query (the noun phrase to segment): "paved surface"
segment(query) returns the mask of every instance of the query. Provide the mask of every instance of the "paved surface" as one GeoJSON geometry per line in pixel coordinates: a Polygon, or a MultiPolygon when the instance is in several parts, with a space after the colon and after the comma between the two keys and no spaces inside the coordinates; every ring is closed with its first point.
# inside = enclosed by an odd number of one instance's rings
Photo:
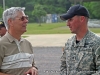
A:
{"type": "Polygon", "coordinates": [[[71,34],[66,34],[68,35],[64,34],[45,34],[47,35],[44,34],[40,35],[26,35],[24,36],[29,36],[29,37],[25,38],[30,41],[33,47],[34,51],[34,58],[37,68],[38,66],[39,75],[59,75],[60,65],[60,59],[62,54],[62,50],[64,45],[68,38],[69,38],[73,35],[71,34]]]}
{"type": "MultiPolygon", "coordinates": [[[[30,41],[33,47],[54,47],[57,46],[55,47],[64,46],[66,41],[68,41],[66,40],[75,34],[44,34],[38,35],[39,34],[35,35],[26,35],[24,36],[29,36],[25,38],[30,41]]],[[[100,34],[99,33],[99,35],[100,35],[100,34]]]]}
{"type": "Polygon", "coordinates": [[[34,47],[34,54],[35,58],[34,56],[35,60],[34,58],[37,68],[38,66],[39,75],[59,75],[60,65],[60,60],[62,53],[62,47],[34,47]]]}
{"type": "Polygon", "coordinates": [[[25,36],[29,36],[25,38],[30,41],[34,48],[35,47],[54,47],[52,46],[56,47],[55,46],[59,47],[60,46],[64,46],[64,45],[68,38],[69,38],[73,35],[71,34],[44,34],[38,35],[39,34],[35,35],[27,35],[25,36]]]}
{"type": "Polygon", "coordinates": [[[38,66],[39,75],[59,75],[60,65],[60,59],[63,51],[62,50],[65,44],[65,43],[67,40],[69,38],[73,35],[71,34],[45,34],[47,35],[41,34],[43,35],[24,35],[29,37],[25,38],[30,41],[33,46],[34,52],[34,58],[37,68],[38,66]]]}

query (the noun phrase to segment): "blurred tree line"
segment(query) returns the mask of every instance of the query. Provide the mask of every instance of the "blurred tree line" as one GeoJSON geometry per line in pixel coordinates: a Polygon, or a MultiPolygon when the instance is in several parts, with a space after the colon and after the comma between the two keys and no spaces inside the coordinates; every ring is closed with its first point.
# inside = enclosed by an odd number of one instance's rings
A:
{"type": "MultiPolygon", "coordinates": [[[[61,14],[66,13],[66,12],[69,8],[72,4],[73,5],[69,0],[5,0],[5,8],[14,7],[25,7],[26,9],[25,8],[25,12],[29,17],[29,21],[32,22],[40,22],[39,18],[41,18],[41,16],[45,16],[47,14],[61,14]]],[[[90,13],[91,18],[90,16],[90,18],[100,19],[100,8],[99,10],[100,5],[100,1],[95,2],[97,1],[93,2],[87,2],[81,3],[88,8],[90,13]]],[[[0,0],[0,18],[2,18],[3,6],[3,0],[0,0]]]]}

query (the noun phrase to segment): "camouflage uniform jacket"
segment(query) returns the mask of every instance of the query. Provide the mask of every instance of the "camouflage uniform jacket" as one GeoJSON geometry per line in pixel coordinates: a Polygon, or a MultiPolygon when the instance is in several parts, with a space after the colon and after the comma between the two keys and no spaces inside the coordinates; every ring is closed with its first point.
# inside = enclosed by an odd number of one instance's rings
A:
{"type": "Polygon", "coordinates": [[[67,43],[65,43],[64,53],[63,54],[61,58],[61,64],[60,71],[60,75],[100,75],[100,37],[92,32],[90,31],[88,31],[84,38],[78,43],[76,43],[76,39],[75,35],[69,39],[68,39],[67,43]]]}

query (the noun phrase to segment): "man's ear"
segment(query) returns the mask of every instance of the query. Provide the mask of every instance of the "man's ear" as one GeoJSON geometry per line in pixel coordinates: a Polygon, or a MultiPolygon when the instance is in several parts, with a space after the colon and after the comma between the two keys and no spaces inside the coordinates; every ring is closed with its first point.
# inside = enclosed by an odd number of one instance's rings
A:
{"type": "Polygon", "coordinates": [[[14,20],[10,19],[8,21],[8,25],[11,26],[13,26],[13,23],[12,25],[13,21],[14,20]]]}

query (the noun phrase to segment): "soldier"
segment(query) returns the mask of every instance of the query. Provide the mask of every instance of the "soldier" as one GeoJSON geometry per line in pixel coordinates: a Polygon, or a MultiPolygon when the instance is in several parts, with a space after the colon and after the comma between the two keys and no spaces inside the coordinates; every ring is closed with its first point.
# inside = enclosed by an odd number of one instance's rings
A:
{"type": "Polygon", "coordinates": [[[71,6],[67,12],[67,13],[60,16],[61,19],[63,20],[67,20],[67,26],[69,26],[71,33],[74,33],[75,35],[68,39],[68,40],[65,44],[63,55],[62,54],[61,60],[60,75],[100,75],[99,73],[100,69],[100,37],[94,33],[89,30],[88,27],[89,12],[88,11],[84,6],[78,4],[78,5],[71,6]]]}

